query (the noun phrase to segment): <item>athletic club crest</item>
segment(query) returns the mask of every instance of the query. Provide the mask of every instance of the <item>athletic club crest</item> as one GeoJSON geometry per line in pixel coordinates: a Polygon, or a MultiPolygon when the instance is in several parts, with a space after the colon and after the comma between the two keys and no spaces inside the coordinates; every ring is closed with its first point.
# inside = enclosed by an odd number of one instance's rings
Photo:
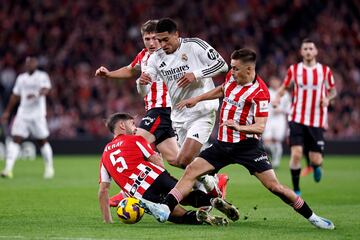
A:
{"type": "Polygon", "coordinates": [[[188,59],[187,55],[184,53],[184,55],[183,53],[181,57],[182,61],[186,62],[188,59]]]}

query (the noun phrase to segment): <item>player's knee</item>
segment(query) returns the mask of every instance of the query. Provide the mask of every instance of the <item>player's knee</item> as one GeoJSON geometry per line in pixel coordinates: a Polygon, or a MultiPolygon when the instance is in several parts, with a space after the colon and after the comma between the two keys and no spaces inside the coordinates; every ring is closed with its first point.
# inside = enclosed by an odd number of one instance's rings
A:
{"type": "Polygon", "coordinates": [[[319,164],[318,165],[322,163],[323,159],[322,155],[320,154],[322,153],[314,152],[309,152],[309,157],[311,162],[315,164],[319,164]]]}
{"type": "Polygon", "coordinates": [[[292,149],[291,152],[291,156],[294,161],[300,161],[302,157],[302,150],[300,149],[294,148],[296,149],[292,149]]]}
{"type": "Polygon", "coordinates": [[[192,179],[196,179],[198,177],[197,168],[194,164],[190,164],[186,166],[185,171],[183,177],[184,178],[192,179]]]}

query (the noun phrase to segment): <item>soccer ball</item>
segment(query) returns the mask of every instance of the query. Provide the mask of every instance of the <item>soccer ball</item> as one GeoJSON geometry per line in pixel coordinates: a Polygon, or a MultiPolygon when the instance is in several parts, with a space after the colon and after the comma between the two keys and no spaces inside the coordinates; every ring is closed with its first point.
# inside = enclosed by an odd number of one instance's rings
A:
{"type": "Polygon", "coordinates": [[[141,207],[138,199],[131,197],[127,197],[120,201],[120,202],[117,208],[117,214],[120,219],[121,222],[128,224],[133,224],[139,222],[144,214],[144,209],[141,207]]]}

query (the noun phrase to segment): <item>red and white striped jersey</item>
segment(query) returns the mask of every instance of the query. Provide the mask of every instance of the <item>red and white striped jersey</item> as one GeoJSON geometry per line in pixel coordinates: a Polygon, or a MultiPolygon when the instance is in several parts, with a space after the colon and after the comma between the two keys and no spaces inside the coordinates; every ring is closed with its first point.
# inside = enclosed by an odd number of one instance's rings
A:
{"type": "Polygon", "coordinates": [[[118,186],[124,191],[127,196],[133,196],[140,199],[142,196],[155,180],[164,170],[163,168],[145,160],[155,153],[145,139],[141,136],[127,135],[119,135],[106,145],[100,163],[100,177],[99,182],[111,182],[111,179],[114,179],[118,186]]]}
{"type": "MultiPolygon", "coordinates": [[[[147,111],[153,108],[171,107],[171,104],[170,99],[166,85],[163,81],[163,80],[158,78],[157,80],[152,82],[149,87],[146,95],[144,98],[145,106],[145,110],[147,111]]],[[[131,61],[130,67],[138,69],[145,69],[147,65],[147,62],[151,54],[149,52],[145,47],[141,52],[140,51],[132,62],[131,61]]]]}
{"type": "Polygon", "coordinates": [[[268,117],[268,107],[270,99],[268,88],[262,79],[257,75],[254,81],[243,86],[238,84],[231,74],[231,71],[226,75],[226,80],[224,84],[224,97],[220,113],[220,125],[218,133],[218,140],[224,142],[235,143],[250,138],[259,138],[258,134],[245,134],[225,126],[221,126],[224,121],[232,120],[241,125],[252,125],[255,121],[255,117],[268,117]]]}
{"type": "Polygon", "coordinates": [[[293,121],[311,127],[320,127],[324,128],[327,124],[327,107],[321,107],[320,105],[321,101],[327,94],[330,89],[334,87],[335,83],[331,69],[327,66],[319,63],[312,67],[307,67],[301,62],[293,65],[289,67],[284,83],[285,87],[288,87],[293,80],[294,84],[293,97],[290,113],[288,119],[289,121],[293,121]]]}

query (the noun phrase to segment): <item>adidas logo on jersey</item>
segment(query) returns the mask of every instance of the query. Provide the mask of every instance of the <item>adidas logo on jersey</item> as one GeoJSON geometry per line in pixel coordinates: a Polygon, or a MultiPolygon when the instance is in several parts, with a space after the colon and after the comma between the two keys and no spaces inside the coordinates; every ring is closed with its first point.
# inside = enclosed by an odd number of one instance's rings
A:
{"type": "Polygon", "coordinates": [[[193,137],[199,138],[199,137],[198,133],[194,134],[193,133],[193,137]]]}
{"type": "Polygon", "coordinates": [[[159,65],[159,68],[162,68],[166,66],[166,64],[167,63],[163,62],[159,65]]]}

